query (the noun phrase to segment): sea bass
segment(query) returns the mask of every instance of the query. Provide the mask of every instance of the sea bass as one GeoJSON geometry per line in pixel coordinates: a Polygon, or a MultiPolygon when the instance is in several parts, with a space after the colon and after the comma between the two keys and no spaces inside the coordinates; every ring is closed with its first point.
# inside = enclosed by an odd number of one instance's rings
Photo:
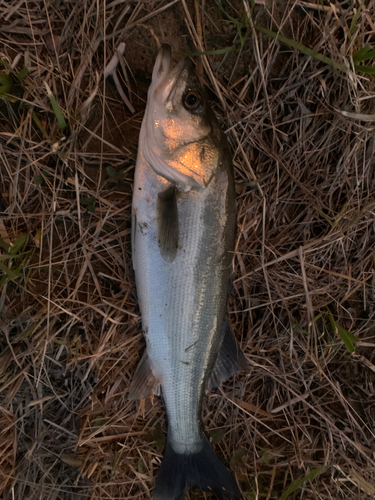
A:
{"type": "Polygon", "coordinates": [[[168,419],[168,432],[166,448],[153,495],[156,500],[175,500],[192,486],[211,492],[219,498],[241,496],[238,487],[228,470],[219,460],[204,433],[200,416],[205,390],[219,385],[233,373],[245,366],[243,354],[237,347],[226,316],[226,306],[234,247],[236,213],[233,171],[227,140],[220,128],[189,60],[185,59],[172,68],[170,46],[163,45],[156,59],[144,117],[141,128],[135,175],[132,211],[132,248],[137,290],[147,348],[134,375],[129,394],[130,399],[149,396],[151,389],[163,397],[168,419]]]}

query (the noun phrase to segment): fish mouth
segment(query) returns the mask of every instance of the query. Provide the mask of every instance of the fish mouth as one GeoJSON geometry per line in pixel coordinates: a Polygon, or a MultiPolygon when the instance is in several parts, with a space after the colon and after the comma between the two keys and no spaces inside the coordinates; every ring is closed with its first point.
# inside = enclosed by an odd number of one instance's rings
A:
{"type": "Polygon", "coordinates": [[[165,78],[169,73],[172,60],[171,55],[171,47],[167,44],[163,44],[160,49],[157,56],[154,66],[152,76],[152,86],[157,88],[159,85],[165,78]]]}
{"type": "Polygon", "coordinates": [[[187,58],[182,60],[172,69],[171,47],[167,44],[163,44],[160,49],[155,62],[152,77],[152,86],[154,90],[154,97],[161,103],[168,106],[168,103],[171,103],[176,89],[177,83],[180,79],[180,77],[184,70],[189,70],[191,66],[191,61],[187,58]]]}

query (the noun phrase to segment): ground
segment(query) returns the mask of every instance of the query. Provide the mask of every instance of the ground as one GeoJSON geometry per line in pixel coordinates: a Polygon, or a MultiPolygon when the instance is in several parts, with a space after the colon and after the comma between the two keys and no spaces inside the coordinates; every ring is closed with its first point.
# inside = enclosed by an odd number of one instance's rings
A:
{"type": "MultiPolygon", "coordinates": [[[[131,261],[130,236],[130,208],[138,137],[153,65],[160,43],[172,44],[175,62],[188,53],[193,59],[232,149],[236,180],[238,227],[232,290],[227,311],[235,334],[250,366],[205,397],[202,419],[216,452],[234,474],[246,499],[367,499],[375,497],[375,294],[374,290],[375,198],[375,69],[375,4],[371,1],[321,2],[177,0],[113,1],[20,1],[0,4],[0,374],[0,496],[5,499],[150,499],[162,456],[166,432],[164,414],[158,398],[134,402],[127,399],[130,380],[144,346],[131,261]],[[117,72],[123,94],[130,99],[135,113],[124,102],[111,76],[105,78],[105,68],[123,41],[125,47],[117,72]]],[[[192,491],[185,498],[210,498],[209,494],[192,491]]]]}

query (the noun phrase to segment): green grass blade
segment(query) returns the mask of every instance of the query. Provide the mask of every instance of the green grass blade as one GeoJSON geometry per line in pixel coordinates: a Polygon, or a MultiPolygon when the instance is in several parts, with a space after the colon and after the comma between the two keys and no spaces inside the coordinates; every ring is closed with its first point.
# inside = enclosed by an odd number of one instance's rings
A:
{"type": "Polygon", "coordinates": [[[28,68],[25,67],[17,73],[16,76],[19,81],[22,82],[22,81],[29,73],[29,72],[28,68]]]}
{"type": "Polygon", "coordinates": [[[0,59],[0,64],[1,64],[11,71],[12,71],[11,65],[5,60],[4,59],[0,59]]]}
{"type": "Polygon", "coordinates": [[[13,271],[4,264],[1,261],[0,264],[0,270],[2,270],[5,274],[7,278],[12,279],[12,280],[17,278],[18,276],[18,274],[13,271]]]}
{"type": "Polygon", "coordinates": [[[347,68],[343,65],[334,61],[330,58],[319,53],[299,43],[280,34],[270,30],[258,25],[254,25],[255,29],[297,50],[305,54],[323,62],[335,68],[345,72],[347,71],[347,68]]]}
{"type": "Polygon", "coordinates": [[[358,20],[361,14],[364,2],[364,0],[362,0],[362,1],[359,7],[352,20],[350,28],[350,34],[352,35],[354,32],[356,28],[358,20]]]}
{"type": "Polygon", "coordinates": [[[336,328],[338,333],[342,340],[345,344],[347,348],[351,353],[355,353],[355,345],[359,340],[359,338],[336,323],[336,328]]]}
{"type": "Polygon", "coordinates": [[[32,112],[32,118],[39,129],[42,133],[44,138],[48,140],[50,140],[50,138],[45,129],[43,125],[40,121],[35,112],[32,112]]]}
{"type": "Polygon", "coordinates": [[[189,57],[207,55],[213,55],[224,54],[229,52],[233,50],[235,50],[235,48],[231,46],[229,46],[221,49],[202,51],[183,53],[182,51],[181,55],[186,57],[187,56],[189,57]]]}
{"type": "Polygon", "coordinates": [[[216,30],[220,32],[220,29],[218,28],[213,20],[206,10],[203,7],[199,2],[198,5],[198,6],[204,14],[209,20],[211,23],[216,29],[216,30]]]}
{"type": "Polygon", "coordinates": [[[67,124],[63,116],[59,106],[51,90],[46,82],[45,83],[45,84],[50,101],[56,117],[62,131],[66,128],[67,124]]]}
{"type": "Polygon", "coordinates": [[[0,96],[5,94],[9,94],[11,89],[12,84],[12,80],[10,76],[4,72],[2,71],[0,71],[0,96]]]}
{"type": "Polygon", "coordinates": [[[0,239],[0,248],[2,248],[8,253],[11,246],[9,243],[5,242],[5,241],[1,236],[0,239]]]}
{"type": "Polygon", "coordinates": [[[26,234],[18,238],[15,243],[11,246],[9,248],[9,253],[15,256],[19,251],[24,246],[28,239],[28,235],[26,234]]]}
{"type": "Polygon", "coordinates": [[[355,69],[357,72],[361,72],[369,74],[375,74],[375,67],[365,66],[359,65],[355,65],[355,69]]]}
{"type": "Polygon", "coordinates": [[[22,81],[22,80],[29,72],[29,70],[25,67],[21,70],[18,72],[16,72],[6,60],[0,59],[0,64],[1,64],[7,68],[21,83],[22,81]]]}
{"type": "Polygon", "coordinates": [[[279,500],[284,500],[291,494],[302,487],[306,481],[314,479],[322,470],[324,467],[322,466],[312,470],[306,475],[300,479],[291,484],[287,489],[280,497],[279,500]]]}
{"type": "Polygon", "coordinates": [[[311,323],[316,323],[319,319],[325,315],[325,311],[321,311],[319,314],[312,319],[311,323]]]}
{"type": "MultiPolygon", "coordinates": [[[[297,50],[322,62],[346,73],[347,69],[345,66],[322,54],[280,34],[259,25],[254,25],[255,29],[297,50]]],[[[232,45],[221,49],[183,53],[180,55],[187,56],[218,55],[227,53],[233,50],[238,50],[240,49],[232,45]]],[[[355,63],[374,58],[375,56],[375,50],[367,50],[367,47],[365,52],[360,52],[364,49],[362,49],[352,56],[355,63]]],[[[375,67],[365,66],[355,64],[355,71],[370,74],[375,74],[375,67]]],[[[241,40],[241,49],[243,46],[245,41],[249,39],[249,37],[243,37],[241,40]]],[[[222,22],[232,22],[226,20],[222,22]]]]}
{"type": "Polygon", "coordinates": [[[29,254],[29,252],[23,252],[16,255],[8,254],[0,254],[0,261],[3,261],[11,259],[20,258],[29,254]]]}
{"type": "Polygon", "coordinates": [[[359,342],[359,338],[354,335],[341,326],[337,324],[333,316],[331,311],[327,308],[327,313],[332,327],[335,332],[337,332],[341,339],[351,354],[355,352],[355,343],[359,342]]]}
{"type": "Polygon", "coordinates": [[[0,254],[0,261],[8,260],[14,258],[14,256],[10,254],[0,254]]]}
{"type": "Polygon", "coordinates": [[[371,59],[375,57],[375,50],[373,50],[370,46],[366,46],[354,53],[352,57],[355,64],[364,61],[371,59]]]}

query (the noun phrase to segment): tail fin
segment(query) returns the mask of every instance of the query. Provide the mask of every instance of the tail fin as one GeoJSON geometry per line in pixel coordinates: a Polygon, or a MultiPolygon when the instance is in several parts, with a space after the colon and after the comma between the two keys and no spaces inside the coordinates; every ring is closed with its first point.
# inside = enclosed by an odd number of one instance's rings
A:
{"type": "Polygon", "coordinates": [[[203,436],[203,447],[198,453],[180,454],[175,452],[168,439],[166,449],[153,494],[154,500],[175,500],[184,494],[184,492],[190,488],[197,487],[203,491],[208,491],[213,493],[217,498],[222,499],[226,497],[233,498],[240,498],[241,494],[235,481],[228,470],[219,459],[212,448],[206,436],[203,436]]]}

